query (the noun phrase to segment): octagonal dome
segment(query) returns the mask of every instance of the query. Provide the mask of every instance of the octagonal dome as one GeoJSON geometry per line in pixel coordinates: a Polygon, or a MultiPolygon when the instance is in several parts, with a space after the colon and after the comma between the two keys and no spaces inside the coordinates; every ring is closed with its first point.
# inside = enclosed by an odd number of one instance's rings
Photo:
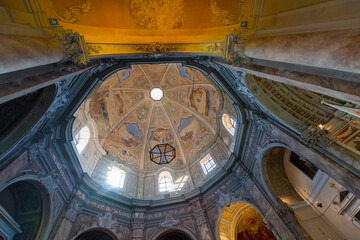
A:
{"type": "MultiPolygon", "coordinates": [[[[87,98],[81,105],[75,114],[76,119],[73,126],[74,143],[77,149],[79,159],[84,171],[99,183],[106,182],[106,173],[115,166],[133,177],[130,181],[140,181],[139,177],[154,176],[154,192],[156,196],[156,175],[163,168],[150,160],[150,151],[158,144],[169,144],[176,149],[176,158],[164,167],[168,171],[175,176],[187,175],[200,174],[201,169],[200,162],[205,155],[215,150],[212,155],[219,167],[227,159],[231,151],[232,136],[228,134],[223,138],[219,137],[221,120],[224,113],[228,113],[235,116],[231,100],[214,85],[209,77],[205,77],[201,72],[195,69],[183,66],[179,63],[171,63],[169,64],[155,64],[133,65],[128,69],[117,71],[98,84],[87,98]]],[[[196,187],[196,183],[189,181],[184,188],[190,190],[196,187]]],[[[144,190],[136,189],[133,194],[139,192],[144,190]]],[[[206,180],[205,175],[202,180],[206,180]]],[[[127,183],[125,178],[125,187],[127,183]]]]}

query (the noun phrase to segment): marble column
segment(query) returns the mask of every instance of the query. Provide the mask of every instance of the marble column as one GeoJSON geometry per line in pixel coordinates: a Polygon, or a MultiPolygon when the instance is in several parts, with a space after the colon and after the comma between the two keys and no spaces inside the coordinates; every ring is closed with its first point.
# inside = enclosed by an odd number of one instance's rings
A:
{"type": "Polygon", "coordinates": [[[44,65],[59,62],[65,57],[64,50],[61,46],[59,42],[53,39],[44,37],[34,37],[14,35],[8,35],[0,34],[0,74],[16,71],[20,70],[44,65]]]}
{"type": "Polygon", "coordinates": [[[284,35],[268,37],[261,37],[252,39],[247,42],[245,48],[245,53],[247,57],[258,59],[281,62],[321,68],[330,69],[347,72],[356,73],[360,73],[360,29],[351,29],[353,30],[320,32],[284,35]]]}
{"type": "Polygon", "coordinates": [[[233,66],[228,64],[214,61],[219,65],[237,72],[242,72],[274,81],[282,83],[329,96],[347,101],[358,104],[360,104],[360,90],[359,83],[344,80],[335,78],[318,76],[317,75],[297,72],[268,67],[262,66],[233,66]]]}

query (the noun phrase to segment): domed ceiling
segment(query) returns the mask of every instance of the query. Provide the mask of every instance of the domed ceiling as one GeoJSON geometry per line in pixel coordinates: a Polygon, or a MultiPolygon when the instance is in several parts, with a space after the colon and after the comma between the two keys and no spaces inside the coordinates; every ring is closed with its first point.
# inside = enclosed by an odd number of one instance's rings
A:
{"type": "Polygon", "coordinates": [[[176,157],[168,166],[179,166],[191,163],[199,152],[204,150],[218,135],[218,127],[217,114],[223,103],[223,97],[210,81],[199,71],[192,68],[186,67],[179,63],[157,64],[132,65],[131,68],[119,71],[108,77],[84,102],[78,111],[85,109],[86,120],[82,119],[82,125],[92,122],[96,130],[96,136],[90,137],[90,141],[97,141],[101,148],[106,151],[107,155],[133,168],[141,170],[155,169],[158,165],[150,161],[149,151],[156,145],[162,143],[167,143],[176,148],[176,157]],[[149,93],[155,88],[159,88],[164,96],[159,100],[154,100],[149,93]]]}

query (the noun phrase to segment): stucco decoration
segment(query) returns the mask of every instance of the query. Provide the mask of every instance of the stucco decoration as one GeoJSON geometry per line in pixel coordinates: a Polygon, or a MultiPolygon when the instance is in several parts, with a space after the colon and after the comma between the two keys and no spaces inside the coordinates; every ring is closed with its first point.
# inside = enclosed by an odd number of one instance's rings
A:
{"type": "Polygon", "coordinates": [[[174,219],[172,215],[170,214],[168,214],[163,222],[162,221],[159,225],[160,228],[167,228],[179,225],[180,223],[181,225],[181,221],[179,220],[174,219]]]}
{"type": "Polygon", "coordinates": [[[237,239],[253,239],[272,240],[276,239],[272,232],[267,228],[264,222],[262,217],[259,213],[254,207],[247,203],[239,201],[237,201],[226,205],[223,209],[222,213],[219,217],[218,226],[218,231],[220,240],[237,239]]]}
{"type": "Polygon", "coordinates": [[[53,12],[57,18],[61,21],[68,23],[76,23],[78,20],[76,16],[77,13],[81,14],[88,13],[91,11],[91,0],[84,0],[81,4],[75,5],[74,4],[67,6],[63,6],[65,7],[64,9],[60,9],[57,5],[55,0],[48,0],[50,6],[53,12]]]}
{"type": "Polygon", "coordinates": [[[183,16],[182,18],[183,6],[184,0],[135,0],[130,0],[130,11],[133,16],[136,20],[136,22],[139,27],[151,30],[165,30],[181,28],[183,23],[183,16]]]}
{"type": "Polygon", "coordinates": [[[124,227],[118,224],[112,213],[108,212],[107,212],[103,214],[99,214],[96,218],[91,218],[84,222],[81,226],[79,230],[76,234],[74,238],[75,240],[75,238],[83,233],[92,229],[105,229],[109,231],[115,235],[120,240],[126,239],[125,238],[123,231],[124,231],[124,227]]]}

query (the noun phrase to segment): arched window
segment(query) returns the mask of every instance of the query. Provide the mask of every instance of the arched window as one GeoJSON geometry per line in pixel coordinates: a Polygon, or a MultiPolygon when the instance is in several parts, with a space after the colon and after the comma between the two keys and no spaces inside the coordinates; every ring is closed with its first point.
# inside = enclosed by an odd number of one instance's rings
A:
{"type": "Polygon", "coordinates": [[[84,150],[88,143],[90,136],[90,131],[89,127],[85,126],[84,127],[80,129],[80,130],[74,137],[74,142],[78,151],[79,154],[81,154],[83,150],[84,150]]]}
{"type": "Polygon", "coordinates": [[[224,126],[231,135],[234,136],[235,134],[236,121],[227,114],[223,114],[222,118],[222,122],[224,126]]]}
{"type": "Polygon", "coordinates": [[[216,164],[214,160],[210,154],[208,154],[200,161],[200,165],[201,165],[205,175],[206,175],[210,172],[215,169],[217,165],[216,164]]]}
{"type": "Polygon", "coordinates": [[[107,174],[107,183],[113,186],[114,187],[119,188],[123,188],[125,179],[126,172],[122,170],[121,169],[116,167],[112,167],[110,171],[110,168],[107,174]]]}
{"type": "Polygon", "coordinates": [[[173,182],[172,177],[170,173],[166,171],[164,171],[159,174],[158,182],[159,186],[159,192],[168,192],[172,190],[173,188],[173,182]]]}

